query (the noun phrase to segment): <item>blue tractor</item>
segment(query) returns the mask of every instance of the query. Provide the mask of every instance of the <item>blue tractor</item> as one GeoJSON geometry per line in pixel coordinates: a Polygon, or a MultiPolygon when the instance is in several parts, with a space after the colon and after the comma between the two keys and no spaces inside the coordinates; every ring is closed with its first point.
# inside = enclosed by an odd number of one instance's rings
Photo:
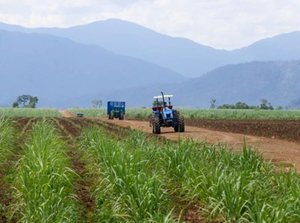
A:
{"type": "Polygon", "coordinates": [[[184,118],[179,112],[180,111],[175,110],[171,104],[171,99],[174,95],[166,95],[162,92],[161,91],[161,95],[157,96],[154,97],[155,100],[152,108],[153,112],[150,117],[150,127],[152,127],[152,132],[155,134],[160,134],[161,132],[161,127],[173,127],[175,132],[183,132],[185,131],[185,127],[184,118]],[[168,105],[165,99],[165,98],[168,98],[168,105]]]}
{"type": "Polygon", "coordinates": [[[114,118],[118,118],[120,120],[124,120],[125,112],[125,102],[111,101],[109,101],[107,105],[107,114],[109,119],[113,120],[114,118]]]}

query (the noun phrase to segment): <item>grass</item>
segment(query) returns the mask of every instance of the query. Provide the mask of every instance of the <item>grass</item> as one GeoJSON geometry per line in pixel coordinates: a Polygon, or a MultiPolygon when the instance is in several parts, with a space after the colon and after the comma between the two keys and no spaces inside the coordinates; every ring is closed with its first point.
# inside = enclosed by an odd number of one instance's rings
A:
{"type": "MultiPolygon", "coordinates": [[[[193,109],[177,108],[185,118],[196,119],[221,119],[244,120],[300,120],[300,111],[294,110],[289,110],[279,111],[275,110],[271,111],[261,110],[241,110],[219,109],[212,110],[206,109],[193,109]]],[[[148,119],[152,111],[150,108],[130,108],[126,110],[126,119],[148,119]]],[[[106,109],[68,109],[74,114],[83,113],[85,117],[106,117],[106,109]]]]}
{"type": "Polygon", "coordinates": [[[58,135],[55,128],[49,123],[43,121],[34,125],[30,137],[24,146],[24,155],[20,162],[19,170],[17,173],[14,185],[16,191],[15,196],[17,201],[13,208],[13,212],[17,213],[17,218],[20,218],[20,222],[26,222],[30,223],[39,222],[78,222],[78,213],[76,206],[75,195],[73,195],[72,177],[74,174],[72,170],[68,168],[69,160],[65,153],[66,145],[58,135]]]}
{"type": "Polygon", "coordinates": [[[13,117],[62,117],[62,116],[58,111],[57,109],[47,108],[39,109],[41,108],[34,108],[36,109],[28,108],[0,108],[0,116],[13,117]]]}
{"type": "MultiPolygon", "coordinates": [[[[16,134],[14,126],[14,124],[10,119],[2,117],[0,117],[0,162],[1,176],[0,183],[1,187],[0,189],[2,192],[0,195],[1,196],[2,193],[6,193],[7,188],[6,187],[4,181],[5,176],[1,174],[8,174],[4,172],[7,170],[3,168],[6,163],[9,163],[9,159],[12,154],[14,149],[16,145],[15,138],[16,138],[16,134]]],[[[4,217],[7,212],[6,207],[4,204],[0,203],[0,221],[1,221],[3,215],[4,217]]]]}
{"type": "Polygon", "coordinates": [[[100,215],[100,223],[104,219],[110,219],[110,222],[146,222],[150,221],[163,222],[164,217],[171,221],[176,221],[176,213],[172,212],[173,201],[179,198],[202,207],[201,213],[211,220],[218,220],[222,222],[300,222],[300,178],[298,173],[292,169],[288,171],[276,169],[270,162],[266,162],[255,150],[244,147],[241,154],[235,153],[222,146],[209,146],[205,144],[200,144],[190,140],[182,141],[177,144],[173,143],[162,143],[156,139],[149,139],[145,134],[134,131],[120,141],[109,137],[107,132],[96,130],[86,131],[83,136],[81,144],[84,151],[89,151],[97,161],[102,178],[99,184],[97,202],[100,215]],[[160,220],[154,221],[157,216],[160,220]],[[176,193],[171,196],[172,191],[176,193]]]}
{"type": "Polygon", "coordinates": [[[104,131],[94,130],[86,130],[81,138],[81,146],[82,150],[91,154],[94,161],[98,165],[98,169],[102,178],[99,182],[95,192],[96,196],[97,204],[96,216],[97,222],[133,222],[137,223],[142,222],[173,222],[169,214],[172,210],[169,203],[168,194],[159,172],[148,159],[145,153],[140,150],[136,150],[134,146],[129,142],[118,143],[114,138],[108,136],[104,131]]]}
{"type": "Polygon", "coordinates": [[[83,109],[75,108],[71,108],[67,110],[69,111],[75,115],[78,114],[84,114],[84,117],[99,117],[106,116],[106,109],[83,109]]]}
{"type": "MultiPolygon", "coordinates": [[[[221,119],[244,120],[300,120],[300,111],[277,111],[255,110],[240,110],[218,109],[213,110],[203,109],[188,109],[178,108],[181,114],[185,116],[185,118],[196,119],[221,119]]],[[[151,109],[137,108],[139,109],[126,109],[126,118],[135,119],[147,119],[151,113],[151,109]]]]}
{"type": "Polygon", "coordinates": [[[4,117],[0,117],[0,165],[4,163],[6,160],[7,156],[11,153],[13,148],[15,145],[15,138],[16,136],[14,127],[13,122],[9,119],[4,117]]]}

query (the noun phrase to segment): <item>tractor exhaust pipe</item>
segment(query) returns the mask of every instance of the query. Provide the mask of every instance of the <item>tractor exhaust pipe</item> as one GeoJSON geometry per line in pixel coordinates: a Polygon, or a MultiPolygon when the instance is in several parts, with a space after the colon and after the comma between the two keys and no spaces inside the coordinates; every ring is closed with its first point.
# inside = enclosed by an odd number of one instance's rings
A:
{"type": "Polygon", "coordinates": [[[165,109],[166,105],[164,95],[163,91],[162,93],[161,91],[163,102],[163,106],[165,109]]]}

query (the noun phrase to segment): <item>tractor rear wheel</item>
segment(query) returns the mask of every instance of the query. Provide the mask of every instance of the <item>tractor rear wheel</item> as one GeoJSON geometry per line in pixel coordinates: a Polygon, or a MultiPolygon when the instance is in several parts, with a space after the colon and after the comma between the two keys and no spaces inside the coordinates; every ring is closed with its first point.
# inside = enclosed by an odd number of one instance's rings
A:
{"type": "Polygon", "coordinates": [[[151,128],[152,126],[153,120],[155,117],[154,113],[153,115],[152,113],[149,117],[149,122],[151,128]]]}
{"type": "Polygon", "coordinates": [[[179,131],[179,125],[178,124],[174,126],[174,131],[177,132],[179,131]]]}
{"type": "Polygon", "coordinates": [[[178,131],[180,132],[184,132],[185,131],[185,127],[184,116],[180,115],[179,117],[178,124],[178,131]]]}
{"type": "Polygon", "coordinates": [[[156,117],[152,119],[152,125],[153,131],[151,131],[155,134],[161,134],[160,122],[159,118],[156,117]]]}
{"type": "Polygon", "coordinates": [[[122,112],[119,117],[119,120],[124,120],[124,114],[122,112]]]}

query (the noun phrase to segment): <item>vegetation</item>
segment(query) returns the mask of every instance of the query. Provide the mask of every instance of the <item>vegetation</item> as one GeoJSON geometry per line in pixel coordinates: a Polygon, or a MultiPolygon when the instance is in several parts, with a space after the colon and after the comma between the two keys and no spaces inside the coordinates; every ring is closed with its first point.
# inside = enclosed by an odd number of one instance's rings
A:
{"type": "MultiPolygon", "coordinates": [[[[241,153],[236,153],[221,145],[210,145],[189,140],[183,140],[176,143],[147,135],[141,132],[117,127],[99,121],[97,127],[87,128],[86,124],[91,122],[80,118],[80,124],[74,121],[55,122],[62,134],[68,132],[67,126],[77,134],[83,131],[81,135],[72,141],[72,148],[79,148],[76,153],[80,156],[81,162],[87,166],[81,179],[83,183],[88,177],[93,184],[90,189],[94,200],[95,207],[88,210],[92,217],[92,222],[130,222],[134,223],[145,222],[163,222],[168,223],[183,222],[185,208],[189,208],[189,204],[199,208],[199,213],[193,213],[213,221],[228,222],[287,223],[300,221],[300,176],[293,168],[288,169],[274,165],[270,162],[264,161],[254,148],[243,147],[241,153]]],[[[37,123],[33,125],[26,142],[22,146],[22,153],[17,165],[11,168],[18,168],[9,175],[9,182],[13,191],[9,215],[13,222],[85,222],[85,217],[82,213],[80,201],[77,197],[77,177],[71,167],[70,154],[67,150],[67,144],[53,125],[43,119],[37,123]]],[[[15,144],[15,131],[11,119],[0,118],[0,161],[5,159],[15,144]]],[[[213,110],[217,112],[222,110],[213,110]]]]}
{"type": "Polygon", "coordinates": [[[10,117],[62,117],[62,116],[58,111],[57,109],[50,109],[46,108],[44,109],[36,108],[38,109],[22,108],[10,108],[12,109],[6,108],[0,108],[0,115],[10,117]]]}
{"type": "Polygon", "coordinates": [[[223,106],[219,106],[216,108],[221,109],[259,109],[259,107],[257,106],[250,106],[247,104],[243,102],[238,102],[234,105],[228,104],[221,105],[223,106]]]}
{"type": "Polygon", "coordinates": [[[78,222],[78,215],[75,204],[76,202],[73,195],[71,179],[74,173],[68,167],[68,159],[65,153],[66,145],[59,136],[54,127],[48,123],[43,121],[34,125],[30,138],[24,146],[24,155],[20,162],[20,166],[15,180],[16,196],[19,198],[17,202],[15,211],[19,216],[21,222],[78,222]]]}
{"type": "MultiPolygon", "coordinates": [[[[268,110],[274,110],[274,108],[271,104],[270,102],[269,102],[265,99],[261,99],[261,104],[260,106],[256,106],[252,105],[250,106],[246,103],[242,102],[238,102],[234,105],[229,104],[225,104],[221,106],[218,106],[218,109],[245,109],[268,110]]],[[[282,106],[277,106],[277,110],[281,110],[283,109],[282,106]]]]}
{"type": "Polygon", "coordinates": [[[6,161],[7,156],[11,153],[13,146],[14,148],[15,142],[15,137],[16,137],[14,128],[13,123],[10,119],[2,117],[0,117],[0,168],[4,161],[6,161]]]}
{"type": "Polygon", "coordinates": [[[36,96],[26,95],[22,95],[17,98],[17,99],[13,104],[13,108],[17,108],[21,107],[26,108],[36,108],[36,104],[38,103],[38,98],[36,96]]]}
{"type": "Polygon", "coordinates": [[[76,115],[77,114],[83,114],[85,118],[86,117],[99,117],[106,116],[107,114],[107,110],[105,109],[94,108],[92,109],[82,109],[76,108],[72,108],[67,110],[76,115]]]}
{"type": "Polygon", "coordinates": [[[83,135],[81,141],[81,149],[92,154],[93,161],[99,165],[98,169],[102,177],[99,181],[96,192],[97,208],[97,222],[174,222],[168,217],[171,211],[171,207],[169,201],[169,197],[159,167],[155,167],[153,160],[149,160],[147,153],[134,143],[131,138],[120,143],[113,137],[109,137],[109,133],[101,130],[87,130],[83,135]]]}
{"type": "Polygon", "coordinates": [[[94,108],[101,108],[102,104],[102,100],[94,100],[91,102],[94,108]]]}
{"type": "Polygon", "coordinates": [[[212,99],[210,103],[210,109],[215,109],[216,107],[216,102],[217,100],[216,99],[212,99]]]}
{"type": "Polygon", "coordinates": [[[177,202],[184,200],[202,207],[202,213],[209,219],[225,222],[296,222],[300,220],[300,205],[298,197],[300,190],[300,178],[297,172],[291,170],[287,172],[276,170],[272,164],[264,160],[255,150],[244,148],[241,154],[232,152],[225,147],[211,146],[190,141],[182,141],[177,144],[166,142],[162,143],[157,139],[150,139],[142,133],[133,131],[121,141],[117,141],[115,137],[109,137],[109,133],[97,130],[87,130],[81,138],[81,149],[90,155],[91,160],[99,165],[94,169],[99,171],[101,178],[96,189],[98,222],[108,221],[113,222],[172,222],[176,220],[176,214],[172,206],[175,207],[177,202]],[[171,196],[172,191],[178,191],[171,196]]]}
{"type": "MultiPolygon", "coordinates": [[[[211,110],[205,109],[191,109],[177,108],[180,112],[185,118],[196,119],[226,119],[249,120],[300,120],[300,111],[294,110],[296,111],[288,110],[281,111],[259,110],[252,110],[246,109],[248,110],[218,109],[211,110]]],[[[152,110],[149,108],[140,108],[136,109],[126,109],[126,118],[131,119],[148,119],[151,114],[152,110]]]]}

